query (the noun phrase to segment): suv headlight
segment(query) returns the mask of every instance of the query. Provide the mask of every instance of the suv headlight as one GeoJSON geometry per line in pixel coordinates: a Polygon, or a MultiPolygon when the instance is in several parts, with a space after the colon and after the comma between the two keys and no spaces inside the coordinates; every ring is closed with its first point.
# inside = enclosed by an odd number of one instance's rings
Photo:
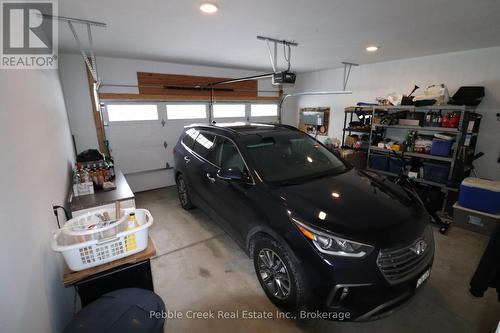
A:
{"type": "Polygon", "coordinates": [[[372,246],[349,240],[341,238],[325,232],[317,230],[294,218],[291,218],[303,235],[312,241],[315,246],[320,252],[337,256],[361,258],[370,253],[373,248],[372,246]]]}

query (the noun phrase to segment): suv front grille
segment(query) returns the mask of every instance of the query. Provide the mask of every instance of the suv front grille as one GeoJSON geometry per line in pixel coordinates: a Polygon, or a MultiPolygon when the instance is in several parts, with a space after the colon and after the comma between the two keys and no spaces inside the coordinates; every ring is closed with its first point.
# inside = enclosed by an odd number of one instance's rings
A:
{"type": "Polygon", "coordinates": [[[393,249],[381,249],[377,259],[377,265],[388,282],[392,284],[400,283],[412,278],[424,268],[428,264],[434,250],[434,244],[433,239],[432,230],[429,226],[424,233],[424,235],[411,244],[405,247],[393,249]],[[426,248],[422,253],[418,254],[418,246],[421,241],[426,242],[426,248]]]}

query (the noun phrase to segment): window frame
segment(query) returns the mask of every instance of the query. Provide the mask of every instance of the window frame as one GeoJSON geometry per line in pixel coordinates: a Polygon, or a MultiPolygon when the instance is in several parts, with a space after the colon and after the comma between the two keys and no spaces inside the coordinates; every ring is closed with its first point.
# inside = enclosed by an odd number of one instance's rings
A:
{"type": "MultiPolygon", "coordinates": [[[[229,140],[236,148],[245,166],[248,171],[248,175],[252,182],[245,182],[245,184],[250,185],[256,185],[255,181],[248,166],[248,164],[235,141],[227,136],[217,133],[215,133],[194,127],[191,127],[196,130],[200,133],[205,132],[215,136],[215,145],[216,147],[221,138],[229,140]]],[[[219,166],[200,155],[192,149],[194,146],[190,148],[181,141],[181,143],[184,147],[189,152],[194,155],[198,158],[210,164],[220,170],[222,166],[219,166]]]]}
{"type": "Polygon", "coordinates": [[[207,131],[198,131],[198,134],[191,148],[193,151],[195,153],[200,157],[209,162],[210,162],[207,157],[201,155],[201,153],[196,150],[197,143],[203,146],[198,139],[201,135],[209,135],[214,137],[213,140],[213,146],[209,148],[207,148],[207,152],[210,153],[210,152],[215,150],[216,149],[217,141],[217,135],[213,133],[211,133],[207,131]]]}

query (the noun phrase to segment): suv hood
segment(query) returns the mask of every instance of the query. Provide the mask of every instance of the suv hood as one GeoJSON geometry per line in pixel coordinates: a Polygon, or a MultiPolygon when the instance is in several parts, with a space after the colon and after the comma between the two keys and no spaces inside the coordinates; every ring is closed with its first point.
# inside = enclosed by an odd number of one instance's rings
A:
{"type": "Polygon", "coordinates": [[[406,245],[421,236],[429,219],[427,214],[417,198],[401,187],[382,177],[374,176],[353,169],[342,174],[315,179],[304,183],[279,187],[279,197],[284,201],[292,216],[303,222],[312,226],[345,238],[383,248],[406,245]]]}

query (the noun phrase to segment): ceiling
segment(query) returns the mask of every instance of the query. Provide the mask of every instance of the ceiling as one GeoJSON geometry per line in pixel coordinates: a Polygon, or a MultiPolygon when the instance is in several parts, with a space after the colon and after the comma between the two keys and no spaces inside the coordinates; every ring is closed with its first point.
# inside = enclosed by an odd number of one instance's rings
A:
{"type": "MultiPolygon", "coordinates": [[[[59,5],[59,15],[104,22],[108,24],[107,28],[92,28],[96,55],[263,70],[270,71],[270,64],[265,43],[256,39],[257,34],[283,39],[295,40],[300,45],[292,50],[292,69],[300,72],[338,67],[343,60],[363,64],[500,45],[500,0],[260,0],[212,0],[221,7],[215,15],[202,14],[198,8],[201,0],[60,0],[59,5]],[[371,44],[380,45],[380,50],[374,53],[366,52],[365,47],[371,44]]],[[[60,52],[79,52],[76,44],[66,24],[60,23],[60,52]]],[[[280,48],[280,62],[284,67],[283,52],[280,48]]]]}

